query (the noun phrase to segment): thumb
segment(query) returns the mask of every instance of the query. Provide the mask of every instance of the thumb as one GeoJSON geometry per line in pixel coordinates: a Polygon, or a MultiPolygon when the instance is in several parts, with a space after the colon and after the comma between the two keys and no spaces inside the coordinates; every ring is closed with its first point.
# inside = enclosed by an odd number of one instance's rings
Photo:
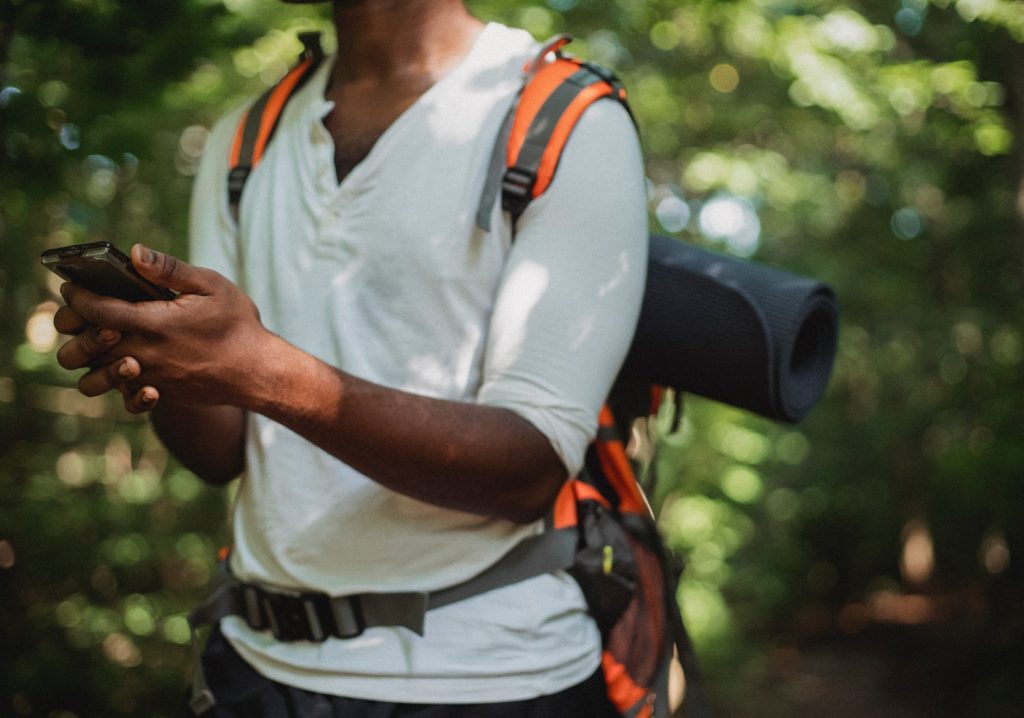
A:
{"type": "Polygon", "coordinates": [[[131,259],[136,270],[145,278],[157,285],[183,293],[198,294],[208,294],[210,289],[208,279],[202,270],[168,254],[156,251],[137,243],[131,248],[131,259]]]}

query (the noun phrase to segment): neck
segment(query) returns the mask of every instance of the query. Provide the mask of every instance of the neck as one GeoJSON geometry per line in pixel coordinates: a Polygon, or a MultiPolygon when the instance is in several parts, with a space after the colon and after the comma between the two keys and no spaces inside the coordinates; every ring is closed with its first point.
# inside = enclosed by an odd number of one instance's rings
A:
{"type": "Polygon", "coordinates": [[[416,75],[436,79],[457,63],[468,51],[483,24],[469,13],[461,0],[334,0],[333,18],[338,40],[338,53],[332,75],[332,85],[355,81],[385,81],[400,76],[416,75]]]}

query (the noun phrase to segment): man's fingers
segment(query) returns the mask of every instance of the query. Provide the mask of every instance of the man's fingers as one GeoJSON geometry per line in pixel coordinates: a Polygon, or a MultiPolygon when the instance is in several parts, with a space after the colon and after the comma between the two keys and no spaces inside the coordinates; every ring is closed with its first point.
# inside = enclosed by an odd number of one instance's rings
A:
{"type": "Polygon", "coordinates": [[[137,361],[131,357],[126,357],[93,370],[87,373],[80,378],[78,385],[79,391],[86,396],[97,396],[119,387],[139,376],[141,369],[137,361]]]}
{"type": "Polygon", "coordinates": [[[210,272],[194,266],[173,256],[153,250],[141,244],[135,244],[131,251],[132,264],[141,275],[155,284],[180,292],[194,294],[207,294],[210,290],[210,272]]]}
{"type": "Polygon", "coordinates": [[[130,413],[137,414],[149,411],[155,407],[159,400],[159,393],[157,389],[153,387],[147,386],[134,393],[125,392],[124,406],[130,413]]]}
{"type": "Polygon", "coordinates": [[[81,332],[58,349],[57,354],[57,359],[60,366],[66,369],[77,369],[85,367],[115,344],[122,338],[120,332],[107,328],[91,327],[81,332]]]}
{"type": "Polygon", "coordinates": [[[53,323],[55,328],[60,334],[71,335],[76,335],[81,333],[89,324],[87,321],[68,306],[61,306],[54,315],[53,323]]]}
{"type": "Polygon", "coordinates": [[[139,316],[143,308],[128,301],[99,295],[73,283],[65,283],[60,286],[60,291],[68,307],[87,322],[94,325],[132,331],[139,330],[139,316]]]}

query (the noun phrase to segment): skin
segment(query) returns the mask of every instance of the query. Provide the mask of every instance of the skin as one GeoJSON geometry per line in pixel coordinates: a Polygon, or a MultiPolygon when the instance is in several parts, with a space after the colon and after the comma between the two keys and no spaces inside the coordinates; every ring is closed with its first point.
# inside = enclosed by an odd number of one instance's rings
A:
{"type": "MultiPolygon", "coordinates": [[[[68,370],[90,368],[79,380],[80,391],[90,397],[118,389],[131,413],[149,412],[158,435],[183,464],[211,483],[225,483],[243,471],[246,412],[256,412],[275,420],[386,487],[431,504],[519,522],[533,521],[547,512],[567,473],[547,439],[530,423],[509,410],[419,396],[367,382],[316,359],[265,329],[253,302],[238,287],[216,272],[193,266],[177,258],[135,244],[130,255],[138,272],[155,283],[180,292],[176,300],[132,303],[100,296],[68,283],[61,287],[67,305],[57,311],[54,322],[59,332],[74,336],[58,350],[58,362],[68,370]]],[[[411,103],[466,55],[482,26],[458,0],[338,0],[333,7],[340,49],[326,94],[336,108],[323,122],[335,138],[337,175],[341,179],[364,157],[376,139],[411,103]]]]}

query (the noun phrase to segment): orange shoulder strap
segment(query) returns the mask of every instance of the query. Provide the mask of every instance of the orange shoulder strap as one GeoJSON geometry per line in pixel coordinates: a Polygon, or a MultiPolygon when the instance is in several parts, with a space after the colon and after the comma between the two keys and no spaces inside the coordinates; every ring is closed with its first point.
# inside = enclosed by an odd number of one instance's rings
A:
{"type": "Polygon", "coordinates": [[[323,56],[318,32],[300,33],[299,37],[305,48],[299,58],[299,63],[288,72],[278,83],[269,89],[244,113],[237,126],[229,154],[228,189],[229,208],[236,221],[242,192],[250,173],[259,163],[276,129],[286,104],[300,87],[311,77],[321,63],[323,56]]]}
{"type": "Polygon", "coordinates": [[[604,68],[563,54],[560,49],[572,39],[567,35],[560,35],[545,44],[535,60],[525,68],[526,78],[517,98],[505,119],[493,152],[490,171],[477,212],[477,225],[488,232],[490,228],[490,214],[498,189],[495,179],[504,167],[500,186],[503,209],[510,212],[514,224],[530,202],[544,192],[551,183],[567,140],[586,108],[598,100],[607,97],[617,100],[628,110],[625,90],[614,74],[604,68]]]}

